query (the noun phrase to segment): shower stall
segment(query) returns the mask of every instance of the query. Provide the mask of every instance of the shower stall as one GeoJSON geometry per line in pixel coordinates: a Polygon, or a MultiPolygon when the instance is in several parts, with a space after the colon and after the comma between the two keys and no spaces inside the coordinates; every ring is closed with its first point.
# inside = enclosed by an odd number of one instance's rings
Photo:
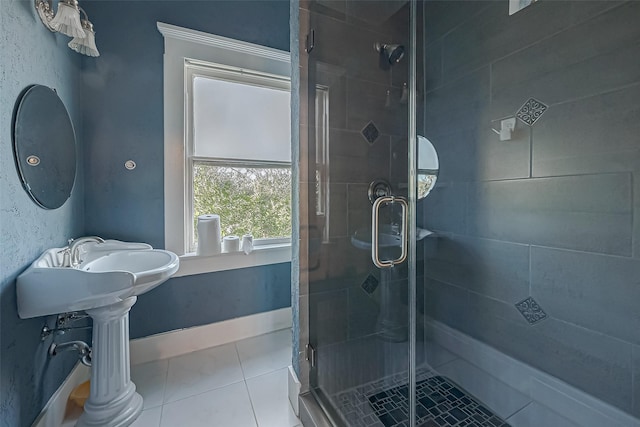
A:
{"type": "Polygon", "coordinates": [[[303,407],[318,405],[324,421],[337,426],[640,426],[640,192],[640,25],[640,1],[497,1],[306,0],[292,5],[292,40],[300,45],[293,57],[299,107],[293,114],[299,130],[297,146],[298,273],[294,285],[294,326],[295,369],[302,385],[303,407]]]}

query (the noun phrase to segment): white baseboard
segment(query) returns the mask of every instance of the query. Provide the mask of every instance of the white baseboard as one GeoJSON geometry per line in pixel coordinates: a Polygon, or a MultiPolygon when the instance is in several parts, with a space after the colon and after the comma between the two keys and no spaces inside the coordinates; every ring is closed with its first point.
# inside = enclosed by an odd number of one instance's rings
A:
{"type": "Polygon", "coordinates": [[[291,364],[288,368],[288,398],[296,416],[300,417],[299,404],[299,397],[301,389],[301,384],[291,364]]]}
{"type": "Polygon", "coordinates": [[[583,427],[640,427],[640,420],[574,387],[569,385],[550,375],[538,370],[507,355],[440,322],[433,320],[428,320],[430,331],[434,342],[441,346],[539,403],[579,425],[583,427]]]}
{"type": "Polygon", "coordinates": [[[64,419],[67,406],[68,397],[76,386],[90,379],[90,368],[78,362],[74,368],[65,380],[51,397],[40,414],[33,423],[32,427],[60,427],[64,419]]]}
{"type": "Polygon", "coordinates": [[[292,312],[290,307],[280,309],[205,325],[168,332],[130,341],[130,360],[133,365],[169,358],[259,335],[283,329],[292,327],[292,312]]]}

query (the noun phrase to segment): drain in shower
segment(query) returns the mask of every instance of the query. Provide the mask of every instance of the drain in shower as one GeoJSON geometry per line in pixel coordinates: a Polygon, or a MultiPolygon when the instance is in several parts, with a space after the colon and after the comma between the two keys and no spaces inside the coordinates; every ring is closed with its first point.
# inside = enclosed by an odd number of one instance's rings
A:
{"type": "MultiPolygon", "coordinates": [[[[416,411],[417,425],[421,427],[450,427],[455,426],[502,427],[508,427],[509,425],[468,393],[444,376],[435,376],[416,382],[416,411]]],[[[369,403],[375,414],[385,427],[394,427],[407,426],[409,408],[408,399],[408,385],[401,385],[368,396],[369,403]]]]}

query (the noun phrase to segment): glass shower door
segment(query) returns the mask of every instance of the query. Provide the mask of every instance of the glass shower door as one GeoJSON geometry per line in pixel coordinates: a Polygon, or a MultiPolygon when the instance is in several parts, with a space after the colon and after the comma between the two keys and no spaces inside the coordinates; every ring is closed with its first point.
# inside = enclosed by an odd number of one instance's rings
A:
{"type": "Polygon", "coordinates": [[[300,18],[301,112],[300,142],[301,266],[300,282],[301,304],[308,301],[311,390],[336,425],[361,426],[412,425],[410,397],[413,388],[410,364],[423,359],[415,338],[417,303],[415,281],[416,244],[409,234],[415,233],[415,200],[409,198],[409,159],[409,142],[416,124],[409,114],[415,101],[411,94],[410,67],[413,63],[410,3],[391,1],[301,1],[300,18]]]}

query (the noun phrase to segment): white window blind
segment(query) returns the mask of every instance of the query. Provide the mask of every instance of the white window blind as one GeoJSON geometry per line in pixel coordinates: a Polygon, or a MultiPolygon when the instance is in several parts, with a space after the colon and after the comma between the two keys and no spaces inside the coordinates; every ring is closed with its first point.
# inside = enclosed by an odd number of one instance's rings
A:
{"type": "Polygon", "coordinates": [[[290,139],[290,91],[276,88],[254,85],[202,76],[194,76],[193,84],[194,156],[199,157],[209,157],[230,159],[291,162],[290,139]]]}

